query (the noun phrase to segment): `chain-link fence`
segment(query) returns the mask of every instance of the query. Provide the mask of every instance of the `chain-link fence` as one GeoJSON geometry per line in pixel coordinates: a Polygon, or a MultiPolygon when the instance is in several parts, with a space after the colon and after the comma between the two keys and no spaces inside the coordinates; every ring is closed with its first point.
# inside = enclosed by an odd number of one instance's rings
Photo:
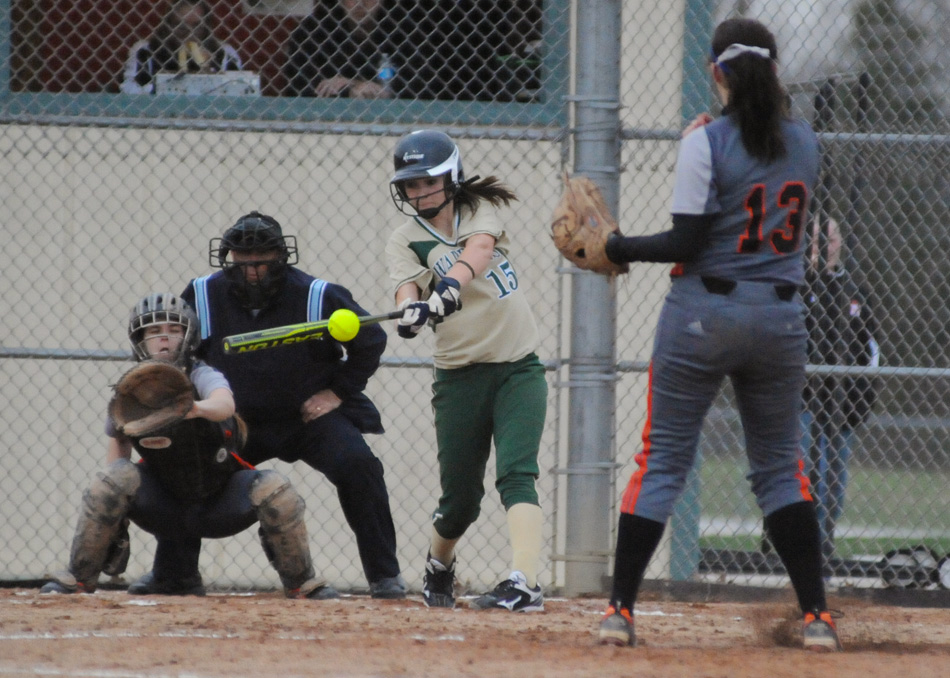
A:
{"type": "MultiPolygon", "coordinates": [[[[834,257],[834,230],[817,230],[811,387],[806,395],[815,485],[829,488],[823,506],[829,576],[862,585],[883,586],[882,564],[889,551],[917,548],[927,582],[950,547],[945,486],[948,449],[947,373],[947,159],[950,14],[943,3],[854,0],[661,3],[543,0],[211,0],[205,3],[0,1],[0,37],[10,58],[0,61],[0,193],[4,210],[3,330],[0,438],[3,502],[1,580],[36,580],[65,563],[82,490],[105,459],[104,412],[110,385],[127,366],[126,318],[133,302],[151,290],[181,291],[191,278],[208,273],[207,243],[250,209],[272,213],[298,241],[302,270],[345,286],[371,312],[391,308],[382,244],[401,218],[389,200],[391,152],[396,139],[411,128],[438,126],[460,140],[466,172],[503,178],[521,197],[505,215],[516,263],[542,330],[541,358],[549,368],[550,405],[542,448],[540,488],[547,519],[543,563],[547,586],[563,586],[565,561],[584,562],[609,572],[609,549],[572,555],[565,519],[581,508],[568,500],[570,402],[584,397],[570,378],[572,309],[604,301],[578,295],[547,237],[548,217],[559,195],[561,170],[572,168],[587,129],[576,125],[579,86],[572,74],[619,68],[619,92],[584,105],[620,107],[619,125],[609,130],[620,153],[592,174],[619,183],[618,220],[627,234],[666,229],[679,130],[694,113],[715,108],[703,61],[715,21],[734,13],[757,17],[775,29],[792,108],[822,134],[823,170],[813,209],[823,224],[837,223],[842,243],[836,276],[821,274],[834,257]],[[587,45],[618,30],[617,62],[580,65],[587,45]]],[[[747,481],[741,427],[727,387],[703,430],[700,461],[650,576],[678,579],[713,577],[741,583],[785,580],[768,547],[747,481]]],[[[383,363],[367,390],[383,413],[386,433],[368,440],[384,464],[404,575],[418,588],[438,486],[430,399],[432,339],[404,342],[392,332],[383,363]]],[[[629,478],[644,421],[645,370],[668,268],[638,264],[616,284],[616,423],[609,485],[615,496],[629,478]]],[[[365,588],[354,541],[330,482],[307,466],[275,463],[303,492],[317,568],[342,588],[365,588]]],[[[490,489],[480,518],[459,545],[459,577],[475,589],[494,585],[509,560],[504,512],[490,489]]],[[[206,581],[215,586],[277,586],[252,529],[236,537],[205,542],[201,565],[206,581]]],[[[149,569],[155,539],[134,527],[130,578],[149,569]]],[[[600,522],[609,536],[617,501],[600,522]]]]}

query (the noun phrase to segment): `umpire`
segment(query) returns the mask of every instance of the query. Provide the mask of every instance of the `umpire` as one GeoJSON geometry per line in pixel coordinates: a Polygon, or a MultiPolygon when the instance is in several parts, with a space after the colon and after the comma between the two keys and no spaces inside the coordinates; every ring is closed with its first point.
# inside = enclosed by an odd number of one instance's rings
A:
{"type": "MultiPolygon", "coordinates": [[[[383,433],[379,411],[362,390],[376,371],[388,337],[379,326],[363,327],[354,339],[343,344],[329,338],[252,354],[224,355],[221,340],[226,336],[278,326],[328,318],[333,311],[344,308],[366,315],[346,288],[311,276],[292,266],[297,262],[295,237],[283,235],[280,224],[272,217],[254,211],[237,220],[222,236],[209,241],[209,262],[222,270],[191,281],[182,295],[198,312],[202,339],[197,354],[228,377],[240,414],[248,424],[249,434],[243,457],[252,465],[276,458],[286,462],[302,461],[324,474],[336,488],[346,520],[355,533],[362,564],[373,598],[404,598],[406,592],[396,554],[396,540],[382,464],[364,440],[363,433],[383,433]]],[[[149,589],[148,576],[129,587],[132,593],[167,593],[149,589]]],[[[174,545],[181,550],[200,549],[200,542],[174,545]]]]}

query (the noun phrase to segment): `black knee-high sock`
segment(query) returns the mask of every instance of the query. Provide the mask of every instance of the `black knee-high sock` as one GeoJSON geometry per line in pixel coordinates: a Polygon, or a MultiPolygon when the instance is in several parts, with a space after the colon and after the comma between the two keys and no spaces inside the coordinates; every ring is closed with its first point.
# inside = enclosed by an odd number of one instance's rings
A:
{"type": "Polygon", "coordinates": [[[666,524],[628,514],[621,514],[619,521],[611,602],[615,607],[621,607],[632,610],[648,564],[662,537],[666,524]]]}
{"type": "Polygon", "coordinates": [[[782,508],[765,517],[766,530],[775,549],[785,566],[803,612],[817,610],[822,611],[827,609],[823,580],[821,576],[821,552],[820,533],[814,505],[811,501],[803,501],[782,508]]]}

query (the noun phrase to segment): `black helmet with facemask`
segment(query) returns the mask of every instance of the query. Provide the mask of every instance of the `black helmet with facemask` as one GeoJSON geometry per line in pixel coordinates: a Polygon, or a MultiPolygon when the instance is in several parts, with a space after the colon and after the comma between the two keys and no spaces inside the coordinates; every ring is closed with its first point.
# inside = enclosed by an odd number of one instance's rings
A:
{"type": "Polygon", "coordinates": [[[422,130],[413,132],[401,138],[396,145],[393,158],[395,171],[390,182],[390,192],[394,203],[400,211],[411,216],[415,214],[425,219],[432,219],[448,204],[452,201],[464,180],[464,176],[459,149],[455,142],[445,133],[433,130],[422,130]],[[411,204],[405,189],[405,181],[438,176],[444,176],[445,199],[439,206],[416,211],[411,204]]]}
{"type": "Polygon", "coordinates": [[[260,309],[272,298],[278,294],[281,289],[287,266],[297,263],[296,239],[292,236],[284,236],[280,224],[272,217],[254,211],[242,217],[219,238],[213,238],[209,244],[209,265],[223,269],[231,282],[235,292],[246,308],[260,309]],[[239,252],[265,255],[276,251],[276,257],[263,258],[258,262],[251,260],[239,263],[227,259],[231,252],[239,252]],[[260,279],[252,282],[247,279],[243,268],[256,263],[267,264],[267,273],[260,279]]]}

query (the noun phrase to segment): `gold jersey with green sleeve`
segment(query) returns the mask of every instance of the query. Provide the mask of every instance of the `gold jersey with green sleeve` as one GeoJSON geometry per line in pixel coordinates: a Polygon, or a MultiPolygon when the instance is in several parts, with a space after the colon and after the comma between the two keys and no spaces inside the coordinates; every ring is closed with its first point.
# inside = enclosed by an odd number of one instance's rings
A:
{"type": "Polygon", "coordinates": [[[385,251],[393,293],[406,283],[415,283],[421,291],[420,299],[427,299],[436,282],[441,279],[461,255],[467,239],[476,234],[489,234],[497,240],[489,268],[461,289],[462,308],[435,326],[436,340],[434,361],[437,368],[453,369],[477,363],[515,362],[538,349],[539,337],[537,326],[513,264],[508,258],[509,240],[495,210],[483,204],[475,215],[463,207],[457,212],[451,238],[441,234],[428,221],[414,216],[395,230],[389,239],[385,251]]]}

